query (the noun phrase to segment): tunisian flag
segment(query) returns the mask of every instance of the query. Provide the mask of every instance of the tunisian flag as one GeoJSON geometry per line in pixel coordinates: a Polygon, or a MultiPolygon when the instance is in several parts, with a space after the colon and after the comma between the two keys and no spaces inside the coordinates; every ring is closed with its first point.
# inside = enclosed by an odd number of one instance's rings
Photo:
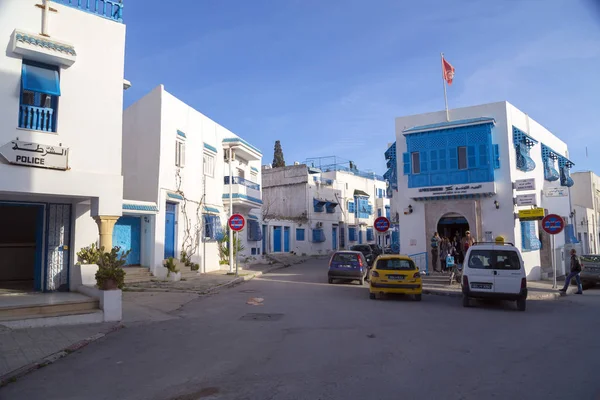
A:
{"type": "Polygon", "coordinates": [[[453,66],[448,62],[447,62],[445,58],[442,58],[443,73],[443,77],[446,82],[450,85],[452,84],[454,76],[455,70],[453,66]]]}

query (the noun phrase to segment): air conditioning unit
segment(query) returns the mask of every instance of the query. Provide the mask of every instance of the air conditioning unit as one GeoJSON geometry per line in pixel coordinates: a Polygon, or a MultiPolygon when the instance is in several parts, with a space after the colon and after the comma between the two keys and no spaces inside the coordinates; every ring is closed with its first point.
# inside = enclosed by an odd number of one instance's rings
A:
{"type": "Polygon", "coordinates": [[[321,228],[323,227],[323,223],[321,222],[317,222],[316,224],[316,228],[321,228]]]}

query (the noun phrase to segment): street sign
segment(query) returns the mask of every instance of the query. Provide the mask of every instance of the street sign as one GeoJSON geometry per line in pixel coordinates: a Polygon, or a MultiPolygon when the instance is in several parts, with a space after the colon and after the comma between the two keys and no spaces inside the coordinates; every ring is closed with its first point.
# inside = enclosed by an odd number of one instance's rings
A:
{"type": "Polygon", "coordinates": [[[568,195],[568,189],[564,188],[553,188],[545,190],[544,191],[544,196],[547,197],[567,197],[568,195]]]}
{"type": "Polygon", "coordinates": [[[545,214],[545,210],[542,208],[532,208],[534,209],[520,210],[519,209],[518,215],[519,219],[523,221],[528,221],[541,220],[543,219],[545,214]]]}
{"type": "Polygon", "coordinates": [[[548,214],[542,221],[542,229],[549,234],[554,235],[559,233],[563,231],[565,223],[562,217],[558,215],[554,214],[548,214]]]}
{"type": "Polygon", "coordinates": [[[533,194],[516,195],[516,205],[519,206],[527,206],[536,205],[537,201],[536,200],[536,195],[535,193],[533,194]]]}
{"type": "Polygon", "coordinates": [[[42,168],[62,170],[68,170],[68,148],[66,148],[16,140],[14,140],[0,147],[0,153],[9,163],[18,165],[42,168]]]}
{"type": "Polygon", "coordinates": [[[240,231],[244,228],[245,224],[245,218],[240,214],[233,214],[229,219],[228,224],[231,229],[236,232],[240,231]]]}
{"type": "Polygon", "coordinates": [[[535,178],[531,178],[529,179],[516,180],[515,182],[515,189],[516,191],[535,190],[535,178]]]}
{"type": "Polygon", "coordinates": [[[390,222],[387,218],[382,216],[375,219],[374,224],[374,229],[381,233],[387,232],[390,228],[390,222]]]}

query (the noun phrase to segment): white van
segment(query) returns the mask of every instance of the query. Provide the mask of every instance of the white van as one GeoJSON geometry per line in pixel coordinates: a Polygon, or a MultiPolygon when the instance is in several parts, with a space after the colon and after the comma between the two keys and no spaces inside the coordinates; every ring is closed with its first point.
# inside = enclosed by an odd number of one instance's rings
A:
{"type": "Polygon", "coordinates": [[[526,311],[527,281],[523,260],[520,252],[512,243],[494,242],[496,243],[479,243],[470,247],[465,256],[462,273],[463,307],[470,307],[472,299],[494,299],[516,301],[518,311],[526,311]]]}

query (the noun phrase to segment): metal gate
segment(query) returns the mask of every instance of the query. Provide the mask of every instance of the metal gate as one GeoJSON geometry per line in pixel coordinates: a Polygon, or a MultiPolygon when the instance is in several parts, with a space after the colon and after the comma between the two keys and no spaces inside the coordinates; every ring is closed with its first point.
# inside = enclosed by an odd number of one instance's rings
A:
{"type": "Polygon", "coordinates": [[[45,273],[45,291],[67,291],[68,289],[70,242],[71,234],[70,230],[71,226],[71,205],[65,204],[49,204],[47,211],[48,218],[47,223],[46,250],[47,255],[45,273]]]}

